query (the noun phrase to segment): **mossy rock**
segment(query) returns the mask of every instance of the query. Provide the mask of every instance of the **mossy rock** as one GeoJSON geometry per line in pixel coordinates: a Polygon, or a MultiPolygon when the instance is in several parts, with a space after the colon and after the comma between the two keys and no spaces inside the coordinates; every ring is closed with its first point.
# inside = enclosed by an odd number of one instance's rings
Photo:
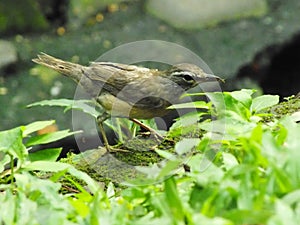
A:
{"type": "Polygon", "coordinates": [[[73,156],[69,162],[79,169],[87,173],[96,180],[101,182],[105,182],[112,181],[116,183],[120,183],[136,178],[145,176],[141,172],[137,170],[137,166],[147,166],[158,162],[162,159],[152,148],[158,144],[157,140],[153,139],[148,139],[141,136],[136,137],[127,141],[124,145],[115,147],[125,150],[123,151],[108,153],[104,147],[100,147],[97,149],[92,149],[82,153],[78,155],[73,156]]]}
{"type": "Polygon", "coordinates": [[[280,118],[286,115],[292,115],[297,112],[300,112],[300,94],[298,94],[298,95],[294,97],[290,97],[278,104],[269,109],[269,113],[272,113],[276,118],[280,118]]]}
{"type": "MultiPolygon", "coordinates": [[[[75,156],[69,162],[74,165],[79,169],[86,172],[96,180],[105,183],[112,181],[119,184],[126,181],[139,178],[143,178],[144,174],[139,171],[136,167],[143,166],[150,166],[163,160],[153,149],[156,148],[166,151],[174,151],[174,146],[176,141],[165,140],[162,142],[157,141],[159,140],[148,138],[140,135],[116,147],[125,150],[125,152],[119,151],[121,152],[108,153],[105,148],[93,149],[75,156]]],[[[286,115],[290,115],[300,111],[300,96],[292,97],[272,107],[267,113],[271,113],[278,119],[286,115]]],[[[184,133],[184,137],[192,138],[201,136],[201,132],[197,128],[196,123],[195,126],[191,126],[194,133],[189,129],[184,133]]],[[[272,118],[265,118],[264,123],[274,119],[273,115],[272,118]]],[[[172,134],[176,136],[176,132],[172,134]]]]}

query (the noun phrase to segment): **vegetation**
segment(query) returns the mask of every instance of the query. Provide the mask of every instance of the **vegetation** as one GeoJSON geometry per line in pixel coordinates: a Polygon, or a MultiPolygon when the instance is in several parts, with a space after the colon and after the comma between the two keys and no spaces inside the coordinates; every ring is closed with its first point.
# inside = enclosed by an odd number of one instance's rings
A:
{"type": "MultiPolygon", "coordinates": [[[[118,183],[109,182],[104,188],[86,173],[79,170],[67,162],[56,162],[60,149],[48,149],[38,152],[29,152],[33,146],[58,140],[74,133],[66,130],[40,135],[34,133],[54,121],[40,121],[0,132],[0,200],[1,204],[0,217],[1,224],[160,224],[260,224],[296,224],[300,219],[300,147],[299,136],[300,130],[299,113],[290,112],[282,117],[274,116],[269,108],[278,105],[279,97],[268,95],[253,97],[254,90],[241,90],[232,92],[216,93],[206,93],[211,102],[195,102],[188,105],[175,105],[174,108],[187,107],[201,108],[201,112],[189,114],[177,120],[167,134],[169,139],[173,139],[175,143],[166,152],[161,145],[154,150],[163,160],[137,169],[144,174],[142,179],[128,180],[122,183],[122,189],[118,183]],[[72,184],[73,188],[62,191],[66,181],[72,184]],[[190,127],[199,131],[190,135],[185,135],[190,127]]],[[[87,113],[86,107],[81,106],[87,102],[79,102],[75,108],[80,108],[87,113]]]]}

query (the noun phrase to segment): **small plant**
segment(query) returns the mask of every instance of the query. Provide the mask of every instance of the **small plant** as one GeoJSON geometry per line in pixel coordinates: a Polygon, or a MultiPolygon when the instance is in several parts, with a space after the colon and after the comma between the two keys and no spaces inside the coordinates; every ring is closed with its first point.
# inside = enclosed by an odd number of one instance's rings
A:
{"type": "MultiPolygon", "coordinates": [[[[1,203],[0,220],[3,224],[159,224],[213,224],[222,225],[245,224],[297,224],[300,219],[300,168],[299,141],[300,125],[293,116],[287,115],[280,118],[273,116],[268,109],[278,103],[278,96],[265,95],[257,97],[252,97],[254,90],[241,90],[239,91],[207,94],[211,102],[189,103],[196,105],[202,111],[186,115],[173,125],[167,135],[176,141],[173,152],[167,152],[162,149],[156,150],[158,154],[167,159],[161,163],[146,167],[137,168],[148,175],[143,181],[135,180],[124,183],[128,187],[120,189],[109,183],[105,192],[86,174],[79,171],[67,163],[54,162],[54,155],[50,161],[41,156],[32,157],[27,148],[49,137],[31,136],[34,131],[52,122],[49,121],[39,122],[6,131],[0,132],[1,171],[0,199],[1,203]],[[68,178],[76,187],[77,192],[60,193],[61,184],[59,178],[71,173],[74,178],[68,178]],[[42,180],[35,175],[35,171],[51,171],[53,175],[42,180]],[[192,126],[200,130],[202,135],[191,135],[186,131],[192,126]],[[79,182],[74,177],[86,184],[89,191],[79,182]],[[183,133],[188,135],[179,137],[183,133]]],[[[192,105],[175,105],[174,108],[185,107],[192,105]]],[[[70,135],[65,130],[64,135],[70,135]]]]}
{"type": "MultiPolygon", "coordinates": [[[[104,112],[95,101],[89,100],[80,100],[60,99],[54,99],[50,100],[45,100],[28,105],[28,107],[41,106],[56,106],[65,108],[64,112],[72,109],[81,111],[86,114],[90,116],[96,120],[100,114],[101,115],[104,112]]],[[[122,143],[130,138],[135,136],[137,131],[137,125],[127,119],[118,118],[114,118],[114,120],[107,120],[104,122],[106,126],[113,130],[117,134],[119,142],[122,143]]],[[[150,125],[155,128],[156,126],[153,120],[146,120],[142,121],[147,125],[150,125]]]]}
{"type": "MultiPolygon", "coordinates": [[[[66,163],[56,162],[62,148],[56,148],[46,149],[31,153],[30,150],[33,146],[49,143],[77,133],[65,130],[39,135],[34,135],[35,132],[48,126],[53,124],[55,121],[39,121],[27,125],[0,132],[0,199],[1,203],[0,222],[3,224],[61,224],[61,221],[67,219],[76,220],[77,213],[75,208],[70,208],[70,196],[64,196],[58,192],[63,186],[59,183],[59,179],[67,174],[71,174],[73,178],[84,181],[91,192],[100,194],[98,186],[88,175],[76,169],[71,165],[66,163]],[[36,171],[50,172],[47,179],[38,178],[35,174],[36,171]],[[44,212],[47,208],[47,213],[44,212]]],[[[91,196],[79,183],[71,178],[67,178],[79,189],[79,193],[91,196]]]]}

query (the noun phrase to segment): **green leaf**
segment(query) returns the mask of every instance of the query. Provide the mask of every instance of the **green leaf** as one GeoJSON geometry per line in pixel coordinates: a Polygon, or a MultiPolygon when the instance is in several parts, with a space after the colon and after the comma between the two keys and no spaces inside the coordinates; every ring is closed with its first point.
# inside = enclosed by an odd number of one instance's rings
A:
{"type": "Polygon", "coordinates": [[[206,95],[212,103],[214,107],[215,107],[218,114],[222,114],[226,108],[224,96],[225,95],[221,92],[214,92],[210,93],[206,93],[206,95]]]}
{"type": "Polygon", "coordinates": [[[19,159],[19,162],[23,162],[25,159],[28,153],[23,143],[22,142],[22,127],[18,127],[16,128],[0,132],[0,153],[2,152],[4,155],[2,156],[0,155],[0,168],[3,172],[4,164],[5,163],[7,163],[7,156],[6,158],[4,154],[8,154],[19,159]]]}
{"type": "Polygon", "coordinates": [[[69,169],[71,167],[73,167],[70,164],[58,162],[42,161],[33,161],[23,166],[22,168],[30,171],[34,170],[43,171],[53,172],[57,172],[69,169]]]}
{"type": "Polygon", "coordinates": [[[269,219],[269,223],[267,224],[281,224],[290,225],[299,224],[295,221],[297,221],[297,219],[295,211],[291,207],[281,200],[277,200],[275,203],[275,210],[273,216],[269,219]]]}
{"type": "Polygon", "coordinates": [[[176,159],[175,155],[169,152],[162,150],[156,149],[155,152],[162,157],[166,159],[171,160],[176,159]]]}
{"type": "MultiPolygon", "coordinates": [[[[228,112],[232,111],[236,113],[245,120],[248,120],[250,116],[250,112],[249,108],[246,107],[247,103],[243,103],[236,99],[238,94],[237,93],[232,96],[230,92],[226,92],[222,93],[217,92],[215,93],[207,93],[207,95],[212,102],[219,117],[225,117],[228,112]],[[235,96],[236,98],[232,97],[235,96]]],[[[244,96],[239,98],[245,101],[246,97],[244,96]]],[[[245,95],[248,93],[241,92],[245,95]]]]}
{"type": "Polygon", "coordinates": [[[190,158],[190,160],[186,163],[191,169],[191,174],[196,182],[201,186],[204,187],[208,186],[213,183],[219,183],[222,179],[224,175],[224,171],[221,168],[214,165],[212,161],[203,155],[197,154],[190,158]]]}
{"type": "Polygon", "coordinates": [[[265,209],[257,211],[258,210],[250,210],[234,209],[232,210],[228,210],[224,212],[224,217],[231,220],[234,224],[267,224],[266,222],[268,219],[272,214],[272,212],[270,211],[265,210],[265,209]]]}
{"type": "Polygon", "coordinates": [[[45,149],[30,153],[28,156],[29,156],[29,159],[31,162],[36,161],[51,161],[55,162],[59,156],[61,152],[62,148],[52,148],[50,149],[45,149]]]}
{"type": "Polygon", "coordinates": [[[5,166],[8,165],[9,161],[10,163],[11,157],[7,154],[2,153],[4,152],[0,152],[0,173],[4,171],[5,170],[5,166]]]}
{"type": "Polygon", "coordinates": [[[255,141],[259,143],[261,143],[262,139],[263,131],[262,126],[263,125],[259,124],[252,130],[251,139],[251,141],[255,141]]]}
{"type": "Polygon", "coordinates": [[[26,144],[27,147],[30,146],[42,144],[45,144],[59,140],[72,135],[79,133],[80,131],[73,132],[69,132],[69,130],[61,130],[63,131],[59,131],[51,133],[44,134],[36,136],[29,138],[26,144]]]}
{"type": "Polygon", "coordinates": [[[278,124],[278,128],[276,134],[276,140],[278,145],[283,145],[286,140],[286,139],[288,135],[288,131],[285,127],[280,124],[278,124]]]}
{"type": "Polygon", "coordinates": [[[1,205],[0,216],[0,220],[2,224],[14,224],[16,217],[16,209],[17,211],[19,201],[16,200],[16,193],[11,193],[13,192],[9,189],[1,193],[0,199],[1,205]]]}
{"type": "Polygon", "coordinates": [[[239,91],[236,91],[230,92],[230,95],[241,103],[247,108],[250,108],[252,102],[252,98],[251,95],[255,92],[252,90],[247,89],[243,89],[239,91]]]}
{"type": "Polygon", "coordinates": [[[250,116],[250,109],[243,103],[242,103],[236,99],[231,96],[231,93],[224,93],[224,99],[226,107],[226,111],[232,111],[236,113],[245,120],[249,120],[250,116]]]}
{"type": "Polygon", "coordinates": [[[224,152],[222,154],[223,162],[224,166],[226,169],[227,170],[231,169],[236,166],[239,165],[239,164],[236,158],[233,154],[224,152]]]}
{"type": "Polygon", "coordinates": [[[294,204],[298,203],[299,205],[300,199],[300,189],[293,191],[289,193],[282,198],[283,202],[285,202],[287,204],[291,206],[294,204]]]}
{"type": "Polygon", "coordinates": [[[95,104],[93,101],[89,100],[79,100],[59,99],[53,99],[51,100],[45,100],[33,103],[27,106],[27,107],[42,106],[56,106],[65,107],[65,111],[72,109],[80,110],[96,118],[100,115],[100,111],[99,113],[95,108],[95,105],[93,106],[88,105],[87,103],[95,104]]]}
{"type": "Polygon", "coordinates": [[[172,105],[169,107],[167,108],[170,109],[178,109],[193,108],[204,109],[208,109],[210,108],[210,104],[204,101],[196,101],[194,102],[190,102],[178,104],[172,105]]]}
{"type": "Polygon", "coordinates": [[[109,184],[107,186],[106,194],[108,198],[114,197],[115,195],[115,188],[113,183],[111,182],[109,182],[109,184]]]}
{"type": "Polygon", "coordinates": [[[35,171],[33,170],[52,172],[67,171],[72,175],[86,182],[91,192],[94,193],[99,189],[99,185],[89,176],[85,173],[81,171],[78,170],[71,165],[66,163],[57,162],[41,161],[34,161],[23,166],[22,168],[27,170],[30,171],[35,171]]]}
{"type": "Polygon", "coordinates": [[[183,222],[184,220],[184,210],[182,204],[176,185],[177,185],[175,180],[174,177],[169,177],[171,178],[166,179],[164,183],[165,191],[164,190],[166,201],[167,203],[171,212],[171,214],[170,216],[174,218],[176,222],[183,222]]]}
{"type": "Polygon", "coordinates": [[[23,137],[25,137],[32,133],[42,129],[46,127],[55,123],[55,121],[53,120],[49,120],[47,121],[37,121],[29,124],[25,126],[24,125],[23,137]]]}
{"type": "MultiPolygon", "coordinates": [[[[59,106],[68,107],[74,105],[75,101],[76,100],[64,99],[53,99],[49,100],[45,100],[37,102],[27,105],[27,107],[41,106],[59,106]]],[[[86,102],[85,100],[84,102],[86,102]]]]}
{"type": "MultiPolygon", "coordinates": [[[[199,125],[201,129],[221,135],[225,139],[232,138],[236,138],[240,136],[244,136],[248,133],[252,131],[252,130],[256,125],[255,123],[251,123],[244,120],[232,118],[228,117],[229,118],[224,118],[216,120],[209,122],[204,122],[199,125]]],[[[236,116],[236,113],[231,114],[236,116]]],[[[237,118],[241,118],[239,117],[237,116],[237,118]]]]}
{"type": "Polygon", "coordinates": [[[291,116],[293,120],[293,121],[298,122],[300,122],[300,111],[299,111],[292,113],[291,116]]]}
{"type": "Polygon", "coordinates": [[[22,147],[22,131],[21,127],[18,127],[16,128],[0,132],[0,151],[7,153],[10,152],[10,153],[17,152],[20,147],[22,147]]]}
{"type": "Polygon", "coordinates": [[[181,162],[183,161],[178,159],[176,160],[171,160],[166,162],[166,163],[160,171],[158,177],[157,175],[157,179],[165,178],[169,176],[174,174],[179,169],[183,162],[181,162]]]}
{"type": "Polygon", "coordinates": [[[207,115],[207,113],[201,112],[192,112],[185,114],[176,119],[175,124],[174,122],[170,128],[170,130],[177,128],[183,127],[187,127],[191,125],[197,124],[197,123],[203,115],[207,115]]]}
{"type": "Polygon", "coordinates": [[[87,174],[86,173],[76,169],[75,167],[71,166],[68,171],[69,171],[70,174],[86,182],[87,186],[88,184],[89,191],[93,193],[93,194],[97,193],[98,195],[101,194],[102,194],[99,190],[99,184],[95,181],[87,174]]]}
{"type": "Polygon", "coordinates": [[[184,154],[191,151],[192,149],[200,143],[200,139],[198,138],[191,138],[187,139],[188,138],[184,139],[176,143],[175,148],[175,152],[179,154],[180,155],[184,154]]]}
{"type": "Polygon", "coordinates": [[[257,97],[252,100],[251,111],[252,113],[256,113],[261,111],[262,110],[270,107],[276,104],[278,104],[279,100],[279,96],[277,95],[265,95],[257,97]]]}

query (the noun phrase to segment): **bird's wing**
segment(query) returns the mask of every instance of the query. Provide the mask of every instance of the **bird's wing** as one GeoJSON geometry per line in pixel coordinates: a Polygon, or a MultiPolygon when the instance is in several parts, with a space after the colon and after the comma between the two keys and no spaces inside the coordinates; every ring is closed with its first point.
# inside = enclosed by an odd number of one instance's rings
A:
{"type": "Polygon", "coordinates": [[[94,62],[86,69],[90,70],[85,74],[94,82],[99,82],[102,84],[102,88],[111,94],[124,101],[132,105],[143,108],[158,108],[163,107],[166,103],[163,97],[166,94],[164,88],[164,83],[168,82],[167,80],[157,75],[157,71],[142,67],[137,67],[137,66],[106,62],[94,62]]]}
{"type": "MultiPolygon", "coordinates": [[[[128,85],[128,83],[130,83],[138,78],[138,74],[139,74],[143,75],[142,71],[145,70],[150,70],[146,68],[142,68],[135,66],[115,63],[105,62],[94,62],[86,69],[88,70],[86,74],[90,79],[96,82],[100,82],[104,84],[104,88],[108,88],[108,91],[114,92],[118,92],[128,85]]],[[[111,93],[115,95],[117,93],[111,93]]]]}

